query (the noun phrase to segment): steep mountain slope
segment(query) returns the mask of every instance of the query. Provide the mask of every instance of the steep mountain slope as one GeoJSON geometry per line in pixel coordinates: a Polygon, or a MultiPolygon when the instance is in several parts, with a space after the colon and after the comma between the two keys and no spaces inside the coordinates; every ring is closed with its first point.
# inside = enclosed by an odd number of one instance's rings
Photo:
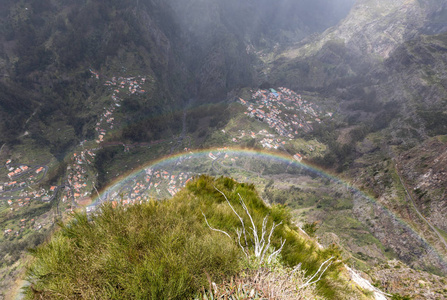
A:
{"type": "MultiPolygon", "coordinates": [[[[266,70],[271,69],[267,81],[273,85],[284,84],[298,90],[316,91],[321,95],[338,102],[338,108],[344,120],[331,126],[323,127],[313,135],[328,145],[330,150],[324,159],[317,162],[334,168],[374,195],[381,204],[413,226],[445,257],[447,248],[440,236],[445,234],[441,228],[444,221],[435,210],[441,208],[446,199],[444,193],[447,183],[441,175],[443,171],[442,160],[445,151],[442,142],[428,138],[446,133],[445,123],[446,76],[444,71],[446,62],[446,32],[447,28],[446,3],[437,1],[358,1],[344,21],[311,40],[277,51],[275,59],[266,61],[266,70]],[[426,178],[426,184],[417,183],[416,179],[426,178]],[[417,200],[416,208],[412,207],[412,198],[417,200]],[[425,36],[428,32],[435,35],[425,36]]],[[[354,209],[358,219],[370,228],[374,235],[385,244],[395,249],[401,259],[412,264],[426,254],[426,268],[430,263],[430,251],[424,250],[414,257],[417,246],[399,242],[399,229],[377,210],[373,213],[381,222],[371,221],[368,208],[360,206],[354,209]]]]}
{"type": "Polygon", "coordinates": [[[444,134],[447,132],[445,113],[446,97],[447,77],[444,71],[447,65],[447,32],[442,34],[431,36],[422,36],[416,39],[406,43],[396,49],[392,56],[385,63],[385,77],[381,86],[388,95],[388,97],[402,104],[404,110],[401,117],[407,117],[407,123],[412,123],[414,124],[412,129],[418,131],[420,139],[424,139],[428,136],[444,134]],[[397,83],[401,88],[401,92],[392,87],[391,82],[397,83]]]}
{"type": "Polygon", "coordinates": [[[346,18],[337,25],[327,30],[320,35],[305,40],[301,43],[278,50],[276,58],[272,64],[268,66],[272,69],[269,81],[275,83],[279,81],[294,88],[328,90],[332,93],[336,91],[360,82],[364,85],[369,81],[374,80],[378,79],[371,70],[376,70],[382,66],[382,62],[391,55],[400,46],[405,42],[416,38],[421,34],[429,32],[433,34],[441,33],[447,30],[446,4],[439,1],[368,1],[364,0],[356,3],[346,18]]]}
{"type": "MultiPolygon", "coordinates": [[[[426,33],[435,34],[447,30],[447,26],[445,16],[447,9],[447,4],[436,0],[419,0],[397,1],[392,0],[374,1],[364,0],[356,3],[346,18],[336,26],[329,29],[313,42],[308,43],[297,52],[299,56],[307,55],[311,55],[322,48],[326,43],[332,40],[342,41],[350,50],[366,55],[373,55],[380,58],[387,58],[393,51],[397,47],[404,42],[415,38],[421,33],[426,33]]],[[[285,56],[292,57],[297,55],[296,50],[290,52],[286,52],[285,56]]]]}
{"type": "Polygon", "coordinates": [[[328,30],[312,41],[306,41],[303,47],[298,45],[277,51],[276,58],[266,62],[265,68],[271,69],[267,81],[273,85],[284,84],[294,89],[317,91],[325,97],[337,99],[340,109],[345,114],[348,125],[359,124],[366,124],[371,130],[376,131],[387,127],[393,118],[399,118],[391,126],[389,133],[393,136],[394,143],[411,145],[428,137],[445,132],[443,114],[444,109],[446,80],[444,72],[446,61],[445,50],[446,45],[445,40],[447,28],[446,4],[435,1],[358,1],[345,20],[338,25],[328,30]],[[429,31],[440,34],[427,36],[421,34],[429,31]]]}
{"type": "Polygon", "coordinates": [[[447,179],[446,181],[447,169],[447,141],[444,135],[436,138],[432,138],[425,141],[419,145],[401,154],[398,161],[404,174],[408,184],[413,188],[413,193],[416,204],[419,209],[442,234],[447,238],[447,219],[444,217],[447,210],[446,191],[447,179]]]}
{"type": "MultiPolygon", "coordinates": [[[[204,175],[193,180],[177,195],[169,201],[153,201],[128,207],[107,205],[90,223],[86,214],[77,215],[72,223],[62,226],[53,239],[35,251],[36,262],[29,269],[30,288],[27,295],[29,300],[43,297],[47,299],[57,299],[61,297],[134,298],[158,299],[162,298],[183,299],[200,298],[196,295],[200,290],[209,295],[212,280],[214,292],[224,279],[228,280],[235,275],[264,269],[274,273],[274,266],[282,268],[287,277],[269,286],[258,285],[243,289],[259,296],[273,293],[279,299],[324,297],[329,299],[361,298],[362,294],[356,287],[348,285],[344,268],[336,248],[318,249],[313,241],[300,234],[290,220],[287,210],[279,206],[267,207],[251,185],[238,183],[228,178],[213,179],[204,175]],[[237,241],[239,237],[232,232],[243,224],[250,224],[257,233],[246,230],[247,242],[242,251],[237,241]],[[317,272],[322,275],[310,290],[304,288],[304,275],[312,275],[317,272]],[[265,257],[254,253],[251,241],[259,241],[259,249],[265,252],[265,257]],[[295,269],[301,283],[285,265],[295,266],[300,261],[303,267],[295,269]],[[325,272],[321,273],[318,268],[325,260],[334,261],[327,265],[325,272]],[[278,283],[286,284],[287,280],[296,281],[285,291],[283,286],[274,287],[278,283]],[[279,250],[282,255],[273,260],[276,256],[272,250],[279,250]]],[[[241,299],[246,297],[240,289],[235,296],[241,299]]]]}
{"type": "MultiPolygon", "coordinates": [[[[16,115],[6,101],[2,106],[2,114],[6,123],[1,127],[14,127],[0,135],[0,142],[10,140],[26,127],[24,123],[34,111],[35,117],[50,125],[53,121],[47,115],[56,116],[74,130],[75,134],[68,143],[56,147],[61,153],[76,141],[85,139],[91,129],[94,115],[103,104],[99,99],[105,91],[84,84],[84,80],[90,76],[88,69],[92,68],[105,76],[144,74],[154,79],[152,98],[143,96],[142,106],[153,108],[144,110],[144,116],[150,116],[162,113],[167,115],[163,125],[155,130],[163,131],[162,127],[178,131],[179,123],[172,113],[182,108],[187,100],[194,98],[203,101],[224,100],[228,91],[252,84],[255,74],[253,69],[254,57],[247,49],[250,43],[259,43],[262,39],[268,46],[281,39],[279,32],[287,31],[290,38],[301,38],[313,32],[323,30],[338,21],[347,11],[352,4],[352,0],[338,0],[334,5],[339,8],[335,11],[325,6],[328,0],[294,2],[289,0],[275,1],[266,0],[262,3],[209,1],[206,5],[201,1],[129,1],[99,1],[47,1],[37,4],[27,1],[2,1],[0,21],[3,26],[0,41],[0,74],[5,85],[16,90],[17,96],[24,92],[23,98],[28,98],[24,91],[31,91],[36,101],[24,101],[23,117],[12,120],[7,116],[16,115]],[[322,13],[323,18],[306,23],[304,8],[322,13]],[[92,108],[87,104],[93,101],[98,105],[92,108]]],[[[127,111],[128,119],[140,119],[142,113],[132,115],[127,111]]],[[[140,131],[150,131],[147,124],[141,126],[140,131]]],[[[27,123],[29,128],[38,127],[36,123],[27,123]]],[[[55,140],[49,144],[58,144],[55,140]]],[[[41,135],[36,140],[43,140],[41,135]]]]}
{"type": "MultiPolygon", "coordinates": [[[[182,106],[182,87],[171,83],[182,80],[187,75],[175,54],[180,43],[175,30],[175,23],[170,16],[169,8],[162,3],[151,2],[144,4],[144,9],[138,9],[130,2],[109,3],[97,2],[80,3],[76,1],[64,3],[46,1],[44,5],[21,2],[5,1],[2,22],[5,33],[2,37],[4,85],[15,87],[15,94],[23,98],[26,92],[34,94],[34,102],[27,101],[24,106],[29,107],[26,117],[19,119],[17,126],[24,130],[32,130],[31,135],[37,142],[45,138],[39,132],[48,130],[57,119],[74,130],[75,135],[70,137],[66,145],[58,145],[58,141],[49,141],[57,152],[63,152],[78,141],[91,136],[96,115],[104,104],[100,100],[105,90],[84,82],[91,76],[89,68],[97,69],[103,76],[119,68],[122,75],[139,73],[155,78],[154,89],[156,104],[144,112],[150,115],[162,110],[169,113],[173,108],[182,106]],[[32,112],[36,113],[34,118],[24,124],[32,112]]],[[[154,100],[143,96],[143,103],[154,100]]]]}

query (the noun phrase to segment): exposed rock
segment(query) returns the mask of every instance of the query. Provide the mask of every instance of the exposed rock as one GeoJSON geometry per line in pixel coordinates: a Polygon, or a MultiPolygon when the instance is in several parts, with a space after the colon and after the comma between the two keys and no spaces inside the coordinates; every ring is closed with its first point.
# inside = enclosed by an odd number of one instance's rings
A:
{"type": "Polygon", "coordinates": [[[391,294],[398,294],[402,296],[408,296],[412,299],[447,299],[446,279],[423,271],[412,269],[397,261],[397,260],[393,260],[374,268],[369,272],[376,286],[378,286],[381,290],[391,294]]]}
{"type": "Polygon", "coordinates": [[[400,155],[399,162],[403,171],[403,175],[413,189],[413,193],[416,204],[420,210],[432,224],[447,233],[447,218],[445,217],[447,213],[447,143],[442,141],[445,137],[441,136],[427,140],[420,145],[400,155]]]}

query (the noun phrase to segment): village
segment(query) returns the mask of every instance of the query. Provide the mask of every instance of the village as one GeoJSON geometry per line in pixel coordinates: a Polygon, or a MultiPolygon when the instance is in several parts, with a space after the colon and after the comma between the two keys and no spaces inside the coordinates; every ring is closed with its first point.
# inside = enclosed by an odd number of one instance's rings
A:
{"type": "MultiPolygon", "coordinates": [[[[313,130],[312,123],[321,123],[323,118],[331,118],[333,113],[329,112],[323,115],[322,111],[317,105],[302,99],[300,95],[287,88],[279,87],[277,91],[274,89],[253,91],[249,102],[239,97],[239,101],[248,109],[245,114],[252,118],[256,118],[268,124],[270,128],[274,129],[280,136],[292,139],[302,133],[307,133],[313,130]]],[[[262,144],[265,148],[276,148],[272,145],[273,141],[269,140],[265,140],[262,144]]]]}
{"type": "MultiPolygon", "coordinates": [[[[38,186],[37,184],[43,180],[48,170],[48,166],[31,166],[14,162],[9,158],[4,165],[8,173],[6,174],[9,181],[0,184],[0,202],[2,210],[16,211],[33,206],[42,204],[51,201],[57,192],[57,186],[51,186],[47,189],[38,186]]],[[[19,237],[26,232],[39,230],[47,224],[33,218],[22,218],[19,220],[12,220],[6,223],[6,227],[2,229],[4,237],[14,236],[19,237]]]]}
{"type": "Polygon", "coordinates": [[[196,154],[192,152],[187,152],[175,161],[167,164],[161,163],[148,167],[115,185],[102,196],[100,202],[111,201],[115,206],[119,203],[123,205],[138,203],[152,199],[163,199],[172,197],[182,189],[195,176],[213,171],[221,174],[221,168],[237,168],[233,170],[241,170],[238,164],[242,161],[238,154],[234,153],[227,147],[223,147],[207,152],[209,153],[196,154]],[[215,168],[217,163],[220,168],[215,168]]]}
{"type": "MultiPolygon", "coordinates": [[[[252,94],[252,101],[247,102],[240,98],[241,103],[247,107],[246,115],[256,118],[266,123],[278,133],[273,134],[264,129],[257,132],[242,129],[238,131],[238,135],[232,137],[232,141],[236,143],[245,138],[252,138],[257,140],[263,147],[268,149],[283,150],[288,140],[295,138],[300,132],[308,132],[313,130],[312,123],[317,122],[322,122],[322,113],[317,105],[309,103],[291,90],[280,87],[278,93],[275,89],[268,90],[260,90],[252,94]]],[[[197,173],[193,172],[176,172],[175,169],[153,167],[145,169],[144,173],[134,176],[132,180],[117,185],[115,189],[102,196],[101,202],[108,201],[125,205],[136,203],[150,199],[160,199],[173,196],[197,173]]],[[[239,157],[230,157],[227,153],[221,156],[227,149],[223,148],[213,152],[208,153],[208,158],[212,161],[216,161],[219,157],[223,161],[228,159],[231,164],[237,161],[239,157]]],[[[303,156],[297,153],[292,156],[297,162],[302,160],[303,156]]],[[[327,118],[332,117],[332,113],[328,113],[323,116],[327,118]]],[[[188,160],[193,157],[191,152],[191,157],[185,156],[182,160],[188,160]]],[[[112,85],[114,81],[106,83],[112,85]]],[[[223,128],[222,133],[227,134],[223,128]]]]}
{"type": "MultiPolygon", "coordinates": [[[[95,152],[99,147],[84,147],[85,144],[92,144],[84,140],[80,145],[83,149],[74,152],[70,159],[70,163],[67,167],[67,177],[61,185],[44,188],[37,185],[46,177],[49,167],[45,165],[37,166],[31,166],[14,162],[9,158],[4,165],[7,171],[6,177],[10,180],[0,183],[0,208],[12,211],[18,211],[23,208],[50,202],[60,190],[61,204],[58,209],[67,213],[73,212],[74,208],[84,205],[90,200],[92,192],[96,189],[91,167],[94,161],[95,152]]],[[[134,77],[114,77],[103,84],[110,87],[112,104],[104,108],[100,118],[96,123],[95,130],[97,135],[95,139],[96,145],[104,142],[106,134],[116,126],[113,114],[121,105],[122,98],[118,95],[133,95],[146,93],[142,87],[147,79],[141,75],[134,77]]],[[[13,235],[18,237],[28,230],[39,230],[49,223],[33,219],[21,219],[9,224],[7,228],[1,228],[5,237],[13,235]]],[[[93,78],[100,80],[100,73],[90,69],[93,78]]],[[[170,189],[173,192],[179,191],[174,183],[170,189]]]]}
{"type": "Polygon", "coordinates": [[[70,160],[71,164],[67,168],[67,187],[65,188],[66,192],[62,197],[63,204],[69,200],[72,200],[71,205],[72,205],[71,209],[78,206],[78,205],[82,205],[82,200],[90,197],[91,192],[93,188],[94,183],[90,180],[92,176],[90,175],[91,171],[88,167],[92,165],[93,160],[96,155],[94,152],[97,149],[85,149],[73,153],[70,160]]]}
{"type": "Polygon", "coordinates": [[[16,203],[18,207],[28,204],[31,199],[36,198],[43,201],[49,201],[51,194],[43,189],[37,190],[33,189],[29,189],[29,187],[38,183],[44,178],[48,170],[48,166],[30,166],[23,164],[12,164],[11,158],[5,162],[5,167],[9,172],[7,176],[9,180],[0,184],[0,199],[7,199],[8,205],[12,206],[16,203]]]}
{"type": "MultiPolygon", "coordinates": [[[[263,129],[256,133],[253,131],[248,131],[241,129],[243,130],[238,130],[238,135],[232,138],[232,142],[239,143],[242,139],[247,138],[257,139],[261,145],[265,148],[270,149],[276,149],[274,150],[281,149],[286,143],[286,138],[277,137],[277,135],[269,133],[267,130],[263,129]]],[[[225,134],[225,130],[221,130],[225,134]]]]}
{"type": "MultiPolygon", "coordinates": [[[[101,148],[104,143],[106,135],[117,126],[114,114],[115,110],[121,106],[120,94],[131,95],[146,93],[142,86],[147,82],[146,77],[138,76],[136,77],[114,77],[110,80],[105,81],[104,85],[110,87],[111,91],[112,105],[105,107],[95,127],[96,137],[93,141],[84,141],[80,143],[80,147],[71,155],[67,169],[67,176],[59,186],[51,186],[46,189],[41,187],[37,188],[37,184],[43,180],[48,170],[48,166],[30,166],[23,164],[12,163],[11,159],[5,162],[9,181],[0,185],[0,197],[10,210],[16,210],[24,206],[29,206],[34,199],[42,203],[51,201],[60,190],[61,203],[59,211],[69,213],[78,207],[82,207],[91,203],[92,198],[99,197],[99,203],[106,201],[114,201],[126,205],[152,199],[160,199],[173,196],[193,178],[198,173],[193,171],[176,171],[176,167],[147,167],[142,174],[135,177],[131,180],[119,185],[119,190],[110,191],[100,196],[95,184],[96,176],[93,165],[97,150],[101,148]]],[[[301,96],[288,89],[280,87],[277,91],[273,89],[253,91],[251,101],[239,100],[248,109],[245,114],[268,124],[277,134],[271,133],[264,129],[257,132],[242,129],[238,131],[238,135],[232,137],[233,143],[245,138],[255,138],[264,148],[283,150],[287,142],[297,136],[301,132],[311,132],[313,122],[321,122],[321,112],[317,106],[302,100],[301,96]]],[[[39,230],[43,225],[35,220],[22,219],[14,228],[39,230]]],[[[215,168],[214,162],[219,158],[223,160],[230,159],[230,163],[236,161],[238,157],[221,156],[225,148],[218,149],[216,153],[210,152],[208,157],[212,163],[210,167],[215,168]]],[[[15,230],[7,227],[4,231],[5,236],[12,234],[18,235],[24,230],[15,230]]],[[[101,79],[97,72],[90,70],[94,78],[101,79]]],[[[180,160],[188,160],[193,158],[192,152],[190,157],[184,156],[180,160]]],[[[301,160],[302,156],[298,153],[293,157],[297,160],[301,160]]],[[[323,117],[331,117],[332,113],[328,113],[323,117]]],[[[89,206],[87,210],[93,210],[89,206]]]]}
{"type": "MultiPolygon", "coordinates": [[[[112,79],[106,81],[104,85],[109,87],[112,92],[111,99],[112,99],[112,103],[109,107],[105,107],[101,117],[96,124],[95,130],[97,134],[97,139],[95,140],[97,144],[104,142],[104,138],[109,130],[113,130],[116,121],[113,115],[117,107],[121,107],[122,98],[119,97],[120,94],[130,95],[147,93],[142,87],[147,81],[146,77],[137,76],[135,77],[112,77],[112,79]]],[[[92,70],[90,70],[97,80],[100,78],[98,73],[92,70]]]]}
{"type": "Polygon", "coordinates": [[[126,205],[143,202],[152,199],[162,199],[173,196],[183,188],[192,178],[194,174],[190,172],[177,172],[162,168],[154,168],[150,167],[145,169],[131,179],[119,184],[111,191],[106,192],[103,196],[101,196],[100,202],[111,201],[115,206],[118,202],[122,205],[126,205]]]}

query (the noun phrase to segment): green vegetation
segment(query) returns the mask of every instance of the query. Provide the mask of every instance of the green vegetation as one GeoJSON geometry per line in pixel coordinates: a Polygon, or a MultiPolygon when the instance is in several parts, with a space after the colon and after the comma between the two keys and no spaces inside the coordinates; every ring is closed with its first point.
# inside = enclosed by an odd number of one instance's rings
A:
{"type": "Polygon", "coordinates": [[[440,142],[445,143],[447,143],[447,135],[440,135],[442,136],[437,136],[437,138],[440,142]]]}
{"type": "Polygon", "coordinates": [[[305,223],[303,226],[303,230],[311,237],[315,237],[317,229],[318,229],[318,222],[314,221],[316,222],[309,223],[305,223]]]}
{"type": "MultiPolygon", "coordinates": [[[[93,167],[86,171],[86,196],[95,187],[102,188],[127,171],[169,153],[203,147],[236,145],[242,147],[257,148],[259,140],[240,134],[241,130],[257,132],[263,129],[272,132],[265,124],[245,117],[238,103],[202,105],[205,101],[234,100],[237,96],[250,97],[250,88],[234,91],[245,86],[254,87],[262,69],[271,86],[283,85],[301,92],[312,91],[316,99],[306,97],[307,101],[322,100],[335,112],[333,120],[315,126],[314,132],[280,146],[292,154],[297,152],[309,159],[332,170],[345,171],[344,175],[376,196],[393,195],[383,203],[415,228],[419,226],[411,220],[412,210],[408,211],[404,190],[390,160],[388,165],[380,166],[381,156],[394,156],[386,151],[389,145],[401,150],[413,147],[426,135],[440,135],[446,132],[444,61],[441,54],[445,52],[446,36],[424,37],[400,47],[382,64],[350,49],[344,40],[331,38],[318,50],[309,48],[309,57],[288,59],[288,55],[280,55],[285,42],[299,40],[306,34],[336,23],[333,7],[342,7],[327,0],[316,0],[305,8],[295,0],[281,0],[281,6],[272,0],[266,0],[264,6],[232,0],[224,1],[210,0],[208,6],[201,6],[202,1],[157,0],[151,1],[56,1],[42,0],[39,4],[5,1],[0,14],[0,63],[3,67],[0,86],[0,147],[5,146],[2,159],[12,158],[14,163],[45,164],[49,167],[44,180],[39,181],[39,188],[65,183],[71,153],[82,140],[99,147],[94,141],[104,110],[112,105],[110,88],[103,86],[104,80],[111,77],[145,75],[148,80],[145,94],[124,96],[114,115],[115,123],[97,154],[93,167]],[[98,80],[89,72],[90,67],[99,73],[98,80]],[[368,140],[373,133],[379,137],[375,143],[368,140]],[[124,153],[122,143],[132,144],[124,153]],[[384,137],[386,127],[390,138],[384,137]],[[19,160],[18,153],[26,153],[19,160]]],[[[371,235],[381,233],[379,216],[366,216],[358,208],[353,216],[354,201],[344,195],[334,197],[326,191],[316,193],[301,186],[265,190],[268,200],[308,213],[306,222],[321,220],[321,228],[307,228],[311,233],[333,232],[342,240],[383,250],[380,242],[371,235]]],[[[5,203],[0,208],[0,226],[13,232],[0,238],[1,258],[6,253],[8,265],[20,257],[18,250],[34,245],[44,238],[43,229],[30,229],[31,222],[50,224],[61,210],[56,199],[52,204],[31,203],[31,207],[14,210],[5,203]]],[[[278,247],[279,238],[288,237],[281,262],[288,267],[303,261],[309,261],[306,275],[311,274],[327,254],[309,255],[316,250],[306,242],[296,246],[302,257],[292,258],[287,247],[294,238],[286,235],[294,230],[290,223],[285,221],[276,234],[274,246],[278,247]]],[[[264,166],[260,163],[248,169],[236,165],[226,168],[218,160],[208,169],[211,174],[240,174],[241,178],[262,182],[261,176],[267,174],[278,175],[285,172],[281,165],[264,166]]],[[[215,281],[239,273],[242,259],[238,258],[234,266],[212,275],[215,281]]],[[[233,228],[211,214],[212,225],[233,233],[233,228]]],[[[192,291],[209,283],[201,269],[200,281],[194,276],[192,291]]],[[[333,289],[323,279],[319,286],[320,294],[329,295],[333,289]]],[[[430,22],[436,24],[446,16],[446,9],[437,11],[430,22]]],[[[372,251],[354,251],[363,259],[378,259],[372,251]]],[[[416,189],[415,194],[429,206],[429,193],[416,189]]],[[[256,211],[258,223],[270,209],[256,211]]],[[[14,191],[10,197],[20,198],[22,191],[14,191]]],[[[188,271],[196,271],[201,265],[187,266],[188,271]]],[[[205,192],[219,198],[219,194],[211,189],[205,192]]],[[[391,235],[380,240],[395,243],[391,235]]],[[[226,189],[236,200],[237,196],[232,189],[226,189]]],[[[194,211],[198,223],[203,216],[194,211]]],[[[439,136],[440,141],[447,142],[447,136],[439,136]]],[[[63,227],[56,235],[65,236],[63,227]]],[[[429,168],[430,159],[421,166],[429,168]]],[[[183,194],[195,195],[191,189],[183,194]]],[[[380,31],[378,37],[387,39],[380,31]]]]}
{"type": "Polygon", "coordinates": [[[436,226],[435,225],[436,230],[446,239],[447,239],[447,232],[443,230],[436,226]]]}
{"type": "MultiPolygon", "coordinates": [[[[272,247],[279,249],[281,239],[287,239],[281,253],[279,269],[283,271],[300,263],[303,276],[313,276],[324,261],[330,259],[332,263],[316,286],[317,294],[331,299],[347,297],[350,290],[340,277],[340,255],[337,248],[319,249],[310,241],[299,236],[290,221],[290,213],[282,206],[267,207],[256,193],[253,185],[240,184],[229,178],[214,179],[206,176],[201,176],[190,183],[171,200],[149,202],[126,207],[120,206],[104,205],[98,215],[90,216],[78,213],[70,223],[62,225],[50,241],[32,251],[33,263],[28,267],[27,276],[31,284],[27,289],[28,299],[37,298],[55,299],[64,298],[130,299],[180,299],[191,298],[202,289],[202,293],[209,294],[203,287],[210,287],[211,281],[219,283],[232,278],[244,278],[245,271],[251,274],[261,266],[252,259],[247,260],[236,242],[235,228],[240,228],[241,224],[221,193],[217,192],[216,187],[224,193],[247,225],[251,221],[240,205],[239,194],[243,199],[254,220],[256,227],[260,228],[264,216],[268,215],[267,228],[271,228],[273,222],[282,224],[276,228],[272,237],[272,247]],[[223,233],[210,230],[201,214],[205,214],[210,226],[228,232],[233,238],[228,238],[223,233]]],[[[248,240],[252,237],[247,229],[248,240]]]]}
{"type": "Polygon", "coordinates": [[[302,176],[297,179],[297,184],[288,184],[284,181],[274,184],[273,180],[265,185],[263,197],[274,203],[286,205],[291,209],[292,216],[305,232],[311,237],[318,236],[320,243],[327,245],[334,243],[340,247],[345,258],[357,267],[366,270],[379,261],[395,257],[395,253],[391,251],[374,236],[371,226],[376,222],[376,218],[372,213],[364,219],[356,217],[353,213],[354,203],[352,198],[345,190],[319,178],[312,179],[302,176]]]}
{"type": "Polygon", "coordinates": [[[310,140],[300,139],[302,138],[297,138],[290,141],[286,144],[285,149],[291,154],[299,153],[309,159],[317,157],[322,157],[327,150],[325,145],[319,142],[315,139],[310,140]]]}
{"type": "Polygon", "coordinates": [[[409,296],[403,296],[399,294],[396,293],[392,295],[391,299],[394,300],[409,300],[412,298],[409,296]]]}
{"type": "MultiPolygon", "coordinates": [[[[20,211],[15,213],[11,212],[9,208],[5,208],[4,205],[0,205],[0,227],[4,230],[10,229],[12,233],[6,234],[3,231],[0,237],[0,249],[2,250],[0,256],[0,267],[11,265],[19,259],[23,251],[29,248],[38,246],[48,235],[45,228],[40,231],[33,230],[27,226],[24,228],[21,227],[26,224],[20,220],[26,220],[27,224],[31,223],[31,219],[41,216],[50,211],[54,203],[32,203],[31,205],[23,207],[20,211]]],[[[46,222],[50,223],[52,218],[47,214],[46,222]]]]}
{"type": "Polygon", "coordinates": [[[447,112],[446,112],[439,108],[432,109],[428,110],[423,110],[422,108],[418,110],[418,115],[424,120],[425,124],[426,127],[429,133],[434,136],[439,135],[440,135],[446,132],[447,126],[447,112]]]}

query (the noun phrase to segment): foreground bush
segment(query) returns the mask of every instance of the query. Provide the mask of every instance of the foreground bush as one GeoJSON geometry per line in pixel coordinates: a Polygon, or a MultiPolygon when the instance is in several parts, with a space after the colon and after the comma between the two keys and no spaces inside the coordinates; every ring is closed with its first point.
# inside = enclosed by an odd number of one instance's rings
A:
{"type": "MultiPolygon", "coordinates": [[[[27,298],[60,299],[184,299],[195,297],[201,289],[205,294],[210,281],[221,283],[234,278],[241,278],[242,270],[249,273],[263,267],[248,259],[238,245],[235,230],[241,226],[241,221],[235,215],[231,205],[244,220],[245,224],[251,223],[240,204],[241,196],[257,227],[261,228],[265,215],[270,215],[266,220],[267,228],[271,227],[274,222],[281,225],[276,228],[272,237],[272,248],[281,248],[281,240],[286,242],[277,260],[287,269],[300,263],[302,275],[308,277],[315,273],[324,261],[333,257],[331,264],[318,282],[317,291],[323,296],[335,298],[341,290],[334,284],[339,273],[340,264],[336,262],[338,253],[334,249],[324,250],[316,249],[313,244],[299,237],[291,224],[289,212],[282,207],[268,208],[258,196],[252,185],[240,184],[228,178],[215,179],[201,175],[172,199],[159,202],[152,201],[127,207],[104,205],[98,215],[89,217],[84,214],[77,214],[69,224],[62,225],[49,242],[32,251],[35,261],[28,267],[27,278],[31,284],[27,289],[27,298]],[[212,226],[231,234],[227,235],[211,230],[205,221],[204,215],[212,226]],[[223,195],[227,195],[230,206],[223,195]]],[[[274,277],[267,277],[263,280],[275,282],[274,277]]]]}
{"type": "Polygon", "coordinates": [[[208,291],[204,289],[195,296],[194,300],[228,299],[228,300],[249,299],[257,300],[268,299],[284,300],[293,299],[297,300],[312,299],[322,299],[316,294],[315,285],[308,285],[303,287],[306,279],[303,273],[303,271],[285,267],[278,263],[274,262],[275,263],[254,269],[250,268],[241,273],[219,284],[210,281],[208,291]]]}

